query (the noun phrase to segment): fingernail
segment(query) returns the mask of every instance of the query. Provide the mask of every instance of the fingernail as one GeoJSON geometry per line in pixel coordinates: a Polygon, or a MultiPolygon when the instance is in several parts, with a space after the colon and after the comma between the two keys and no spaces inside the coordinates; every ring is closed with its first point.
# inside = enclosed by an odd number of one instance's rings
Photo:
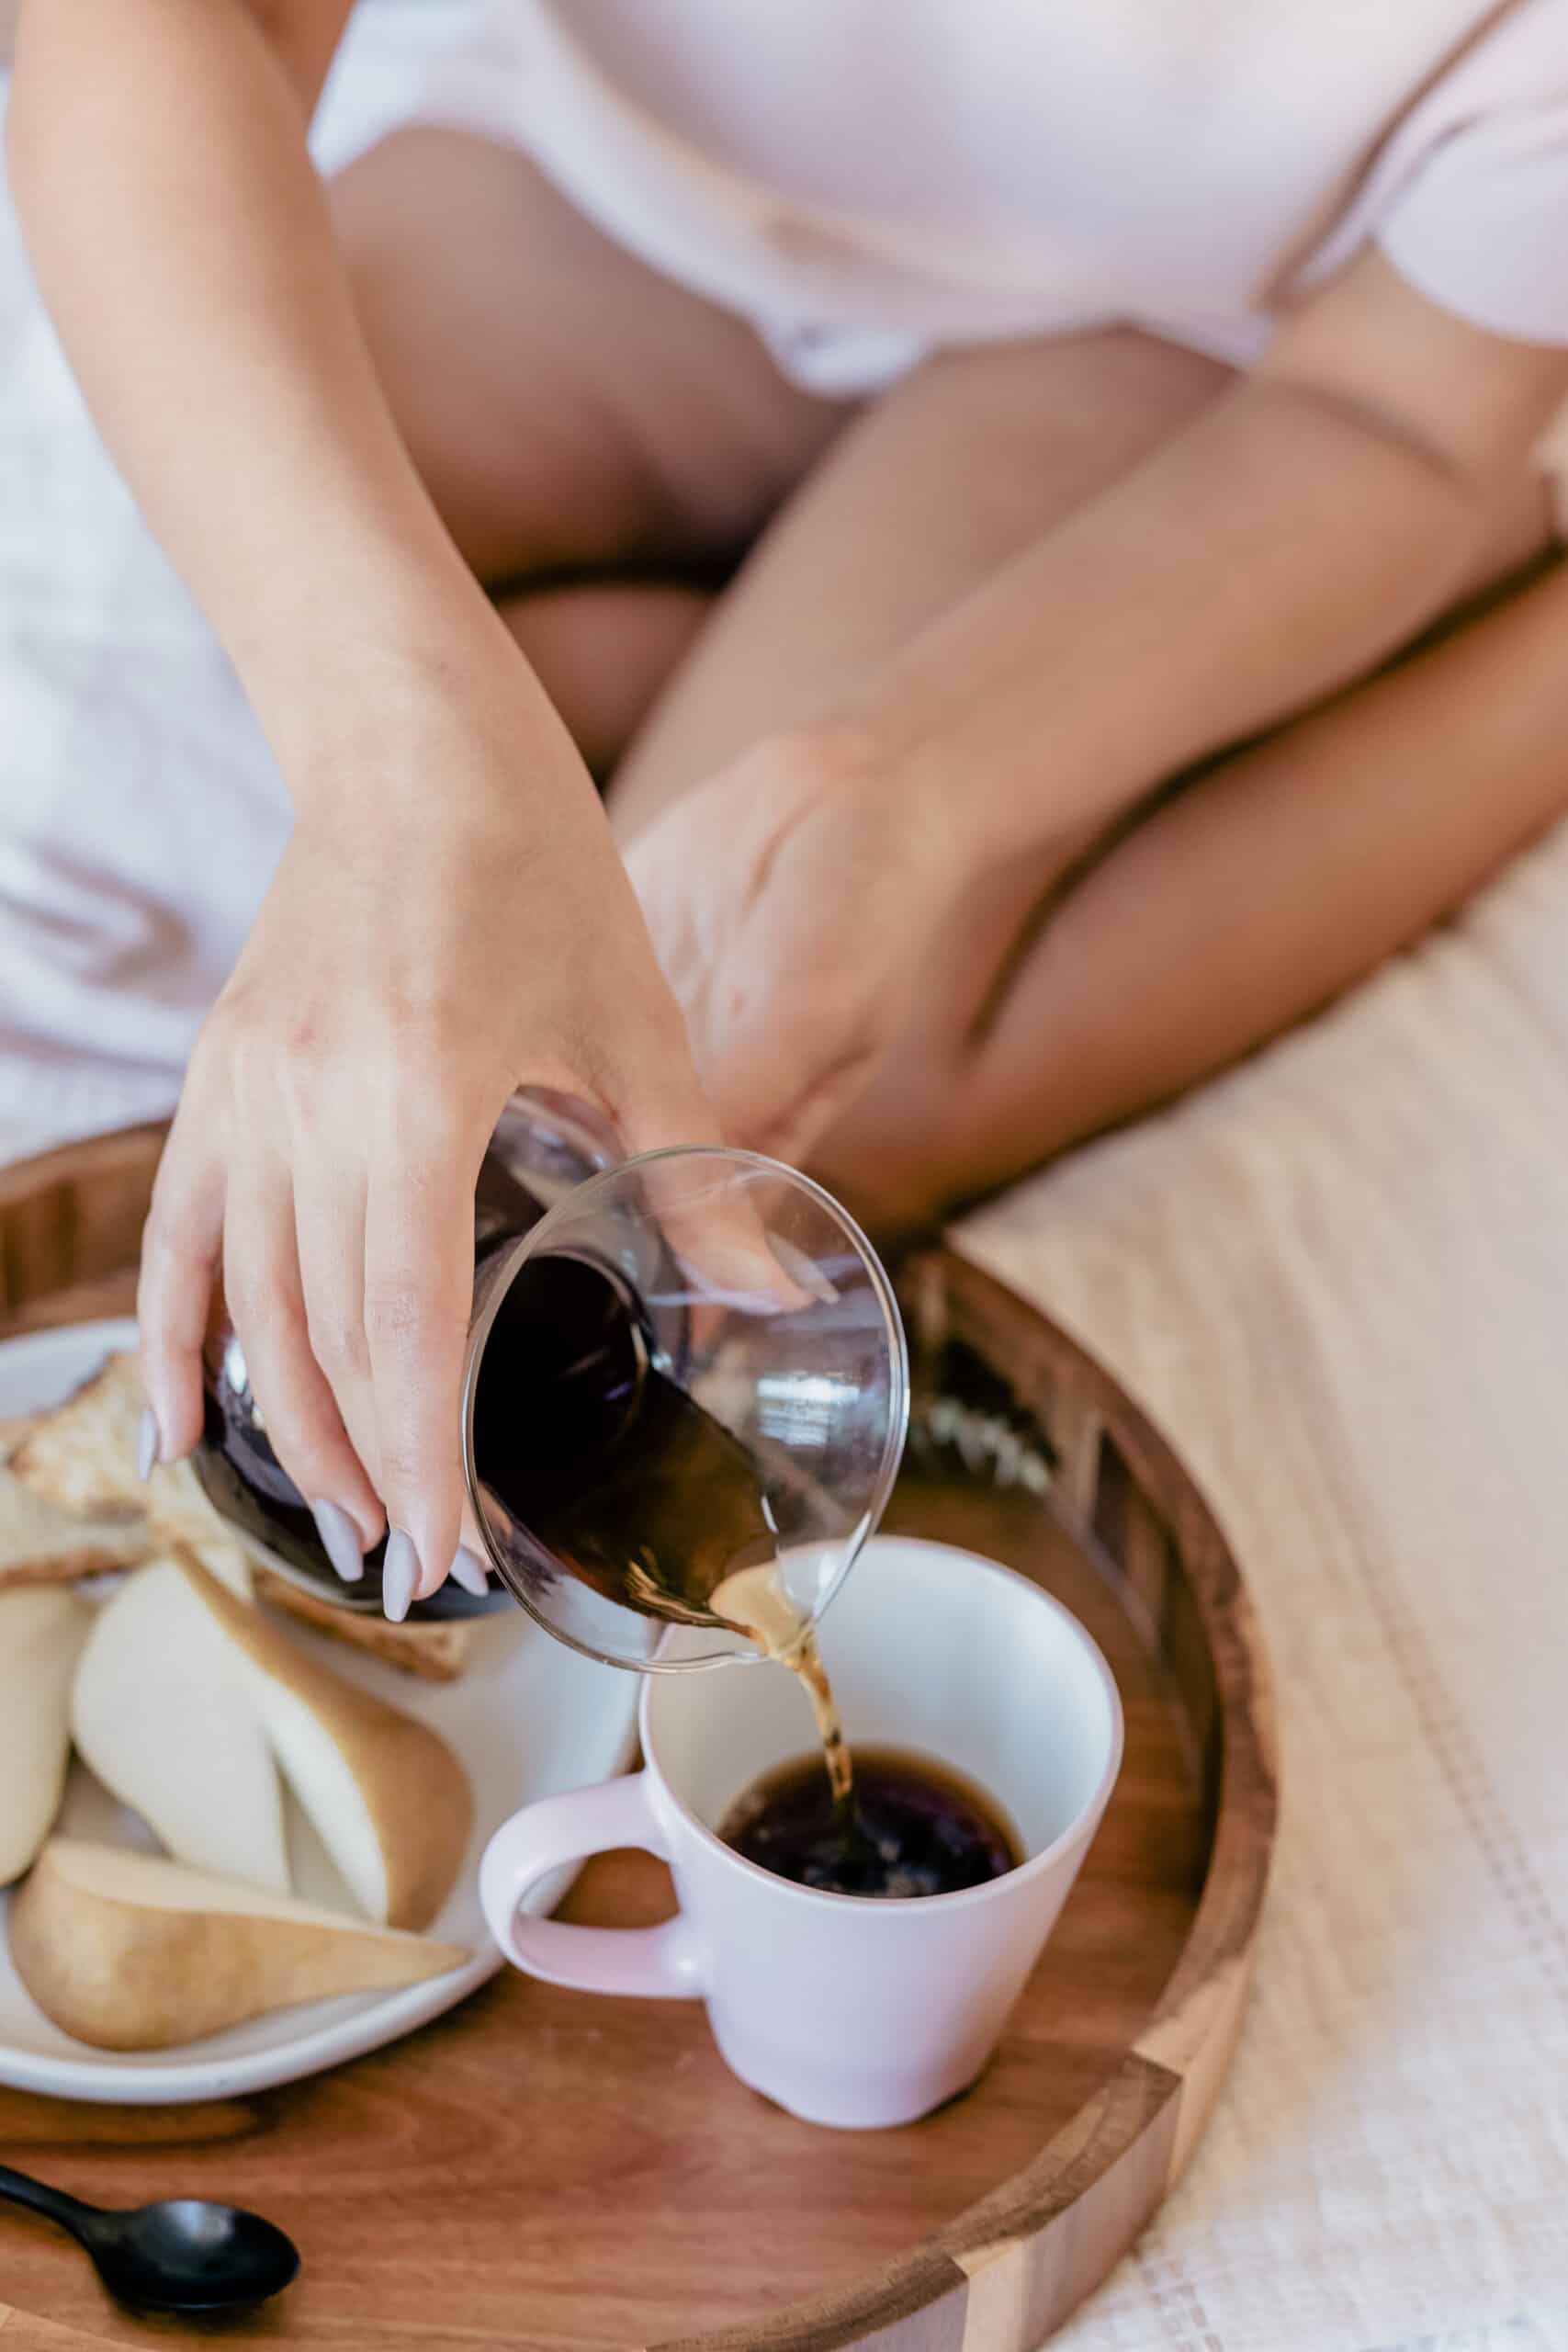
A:
{"type": "Polygon", "coordinates": [[[382,1564],[381,1587],[383,1612],[389,1623],[399,1623],[405,1618],[420,1577],[420,1566],[417,1552],[412,1539],[404,1530],[393,1528],[389,1534],[382,1564]]]}
{"type": "Polygon", "coordinates": [[[340,1578],[346,1583],[357,1582],[363,1575],[363,1548],[357,1530],[349,1514],[332,1499],[323,1498],[311,1501],[310,1507],[322,1544],[333,1566],[340,1578]]]}
{"type": "Polygon", "coordinates": [[[830,1306],[838,1303],[841,1295],[824,1269],[784,1237],[769,1230],[766,1237],[770,1248],[785,1273],[809,1295],[822,1304],[830,1306]]]}
{"type": "Polygon", "coordinates": [[[460,1545],[454,1557],[449,1573],[452,1578],[464,1589],[476,1597],[484,1597],[489,1591],[488,1571],[482,1562],[468,1547],[460,1545]]]}
{"type": "Polygon", "coordinates": [[[161,1440],[157,1420],[151,1408],[143,1408],[139,1423],[137,1440],[137,1475],[141,1483],[146,1484],[160,1456],[161,1440]]]}

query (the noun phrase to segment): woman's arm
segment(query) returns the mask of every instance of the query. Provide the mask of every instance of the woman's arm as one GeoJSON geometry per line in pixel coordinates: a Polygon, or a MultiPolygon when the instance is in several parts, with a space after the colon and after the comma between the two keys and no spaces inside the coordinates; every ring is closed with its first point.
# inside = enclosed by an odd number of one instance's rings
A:
{"type": "Polygon", "coordinates": [[[984,850],[1000,855],[1119,808],[1152,785],[1301,707],[1376,664],[1450,605],[1470,579],[1534,440],[1568,387],[1568,354],[1483,334],[1425,300],[1371,250],[1284,326],[1258,368],[1152,458],[919,637],[869,683],[846,717],[865,732],[874,763],[941,795],[964,794],[984,850]]]}
{"type": "Polygon", "coordinates": [[[189,1450],[201,1425],[200,1351],[213,1283],[220,1275],[273,1442],[344,1566],[392,1519],[382,1587],[393,1616],[448,1573],[459,1531],[458,1392],[471,1279],[472,1192],[485,1142],[512,1089],[531,1082],[581,1096],[606,1112],[631,1149],[711,1135],[683,1035],[587,772],[534,677],[446,535],[400,443],[361,339],[305,142],[308,114],[347,12],[347,0],[27,0],[8,125],[12,173],[39,278],[94,411],[148,518],[217,627],[277,755],[296,804],[296,829],[243,954],[194,1053],[144,1237],[139,1312],[154,1451],[167,1460],[189,1450]]]}
{"type": "Polygon", "coordinates": [[[296,793],[309,791],[361,728],[367,695],[385,693],[403,673],[491,665],[501,628],[438,520],[401,446],[362,342],[306,141],[308,117],[350,6],[339,0],[29,0],[22,17],[8,124],[10,175],[41,287],[96,419],[143,512],[223,639],[296,793]]]}
{"type": "Polygon", "coordinates": [[[1505,516],[1517,516],[1531,444],[1568,383],[1568,355],[1491,337],[1437,310],[1369,254],[1281,331],[1264,365],[1108,492],[1091,501],[913,639],[835,708],[752,752],[675,805],[631,845],[629,862],[708,1086],[731,1134],[800,1159],[863,1090],[904,1023],[934,937],[973,877],[1010,859],[1097,833],[1153,786],[1373,667],[1474,583],[1505,516]]]}

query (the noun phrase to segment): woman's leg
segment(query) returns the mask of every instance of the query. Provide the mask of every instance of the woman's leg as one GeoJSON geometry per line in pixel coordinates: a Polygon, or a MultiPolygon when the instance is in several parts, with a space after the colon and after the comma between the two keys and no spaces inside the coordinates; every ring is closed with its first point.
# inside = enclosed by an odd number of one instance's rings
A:
{"type": "Polygon", "coordinates": [[[1171,1096],[1302,1019],[1433,924],[1568,806],[1568,569],[1558,561],[1460,628],[1165,797],[1024,932],[1002,982],[957,1050],[922,1063],[912,1035],[821,1151],[819,1170],[885,1227],[915,1225],[1005,1182],[1066,1146],[1171,1096]]]}
{"type": "MultiPolygon", "coordinates": [[[[683,791],[736,757],[761,735],[807,718],[958,595],[1134,465],[1224,389],[1230,371],[1194,354],[1127,330],[943,355],[849,424],[743,565],[614,777],[608,799],[613,824],[627,840],[683,791]]],[[[946,1026],[939,1051],[944,1064],[962,1049],[975,1013],[997,981],[998,947],[1021,933],[1051,883],[1090,842],[1084,834],[1051,843],[1033,865],[994,878],[960,910],[934,959],[924,1019],[946,1026]]],[[[916,1052],[928,1059],[936,1049],[922,1035],[916,1052]]]]}
{"type": "Polygon", "coordinates": [[[702,582],[730,569],[778,503],[820,453],[850,411],[792,388],[744,322],[664,278],[598,233],[517,151],[456,130],[418,127],[394,133],[338,176],[331,199],[364,331],[398,424],[437,508],[596,763],[610,761],[686,643],[706,601],[702,582]]]}
{"type": "MultiPolygon", "coordinates": [[[[1568,575],[1551,571],[1329,706],[1214,767],[1100,841],[1064,838],[974,889],[934,953],[918,1012],[864,1096],[816,1154],[817,1171],[885,1230],[921,1221],[1020,1173],[1065,1145],[1174,1091],[1301,1016],[1433,920],[1568,801],[1568,575]]],[[[810,716],[881,652],[1180,424],[1222,379],[1166,347],[1119,335],[966,355],[944,361],[850,428],[762,541],[630,753],[611,806],[628,831],[764,730],[810,716]]],[[[1523,484],[1486,564],[1487,575],[1515,572],[1541,543],[1544,508],[1534,487],[1523,484]]]]}
{"type": "Polygon", "coordinates": [[[1150,453],[1230,381],[1230,370],[1176,346],[1128,331],[1004,345],[939,356],[849,424],[759,542],[615,775],[610,796],[611,817],[625,838],[640,830],[675,796],[739,754],[761,735],[810,717],[931,618],[1150,453]]]}
{"type": "Polygon", "coordinates": [[[584,578],[516,592],[498,598],[498,610],[570,730],[590,770],[602,780],[609,775],[712,610],[713,590],[673,578],[584,578]]]}

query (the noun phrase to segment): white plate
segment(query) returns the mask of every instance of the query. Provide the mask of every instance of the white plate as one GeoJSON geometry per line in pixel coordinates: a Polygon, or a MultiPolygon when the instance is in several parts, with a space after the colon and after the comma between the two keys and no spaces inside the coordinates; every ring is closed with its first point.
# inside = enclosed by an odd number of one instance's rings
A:
{"type": "MultiPolygon", "coordinates": [[[[409,1676],[291,1623],[288,1631],[338,1671],[437,1728],[464,1761],[477,1804],[474,1833],[454,1893],[432,1932],[473,1948],[472,1961],[441,1977],[389,1994],[346,1996],[281,2010],[184,2048],[144,2054],[97,2052],[62,2033],[41,2014],[17,1978],[3,1931],[8,1897],[0,1894],[0,2084],[70,2098],[130,2104],[215,2100],[296,2079],[389,2042],[454,2006],[503,1964],[485,1928],[477,1896],[477,1860],[494,1828],[525,1801],[605,1778],[626,1767],[634,1750],[637,1676],[594,1664],[551,1639],[518,1611],[479,1623],[468,1669],[455,1684],[434,1684],[409,1676]]],[[[0,1419],[55,1402],[93,1372],[107,1350],[135,1344],[134,1324],[117,1319],[69,1327],[0,1343],[0,1419]]],[[[153,1843],[137,1817],[113,1801],[78,1761],[73,1769],[61,1826],[76,1834],[151,1847],[153,1843]]],[[[311,1899],[353,1908],[323,1850],[289,1799],[289,1838],[298,1891],[311,1899]]],[[[538,1909],[552,1907],[570,1882],[565,1873],[539,1890],[538,1909]]]]}

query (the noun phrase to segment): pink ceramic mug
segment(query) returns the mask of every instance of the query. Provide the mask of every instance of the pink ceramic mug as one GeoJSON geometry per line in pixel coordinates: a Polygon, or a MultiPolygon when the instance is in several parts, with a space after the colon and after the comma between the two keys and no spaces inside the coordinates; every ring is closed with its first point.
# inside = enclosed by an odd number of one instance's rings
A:
{"type": "Polygon", "coordinates": [[[547,1980],[611,1994],[704,1998],[721,2053],[739,2078],[806,2120],[845,2128],[887,2126],[912,2120],[965,2087],[983,2068],[1067,1895],[1116,1780],[1123,1727],[1115,1684],[1099,1651],[1075,1618],[1029,1580],[976,1555],[918,1539],[882,1536],[869,1543],[818,1631],[850,1739],[919,1750],[977,1781],[1012,1824],[1025,1858],[1019,1869],[974,1889],[919,1899],[871,1900],[806,1890],[742,1859],[714,1834],[733,1801],[765,1771],[810,1749],[815,1734],[795,1678],[767,1662],[648,1679],[639,1711],[645,1769],[604,1784],[545,1799],[518,1813],[493,1836],[481,1863],[481,1900],[492,1935],[513,1964],[547,1980]],[[648,1930],[598,1929],[518,1916],[521,1900],[540,1877],[594,1852],[641,1846],[670,1862],[681,1906],[671,1921],[648,1930]]]}

